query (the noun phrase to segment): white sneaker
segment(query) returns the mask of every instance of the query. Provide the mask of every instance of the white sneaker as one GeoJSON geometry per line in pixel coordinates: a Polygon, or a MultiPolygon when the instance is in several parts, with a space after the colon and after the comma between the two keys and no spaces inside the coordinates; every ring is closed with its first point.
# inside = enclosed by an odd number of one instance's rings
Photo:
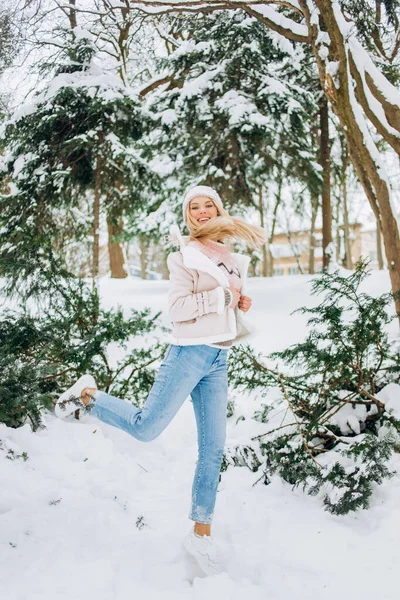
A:
{"type": "Polygon", "coordinates": [[[60,395],[55,406],[55,413],[57,417],[64,419],[75,412],[78,408],[84,407],[83,403],[76,404],[76,399],[80,399],[81,393],[85,388],[97,388],[95,380],[91,375],[85,374],[78,379],[74,385],[73,385],[60,395]]]}
{"type": "Polygon", "coordinates": [[[194,557],[200,567],[206,575],[212,575],[220,573],[224,570],[223,569],[218,556],[218,552],[214,541],[211,536],[199,536],[192,529],[185,537],[182,542],[183,546],[190,555],[194,557]]]}

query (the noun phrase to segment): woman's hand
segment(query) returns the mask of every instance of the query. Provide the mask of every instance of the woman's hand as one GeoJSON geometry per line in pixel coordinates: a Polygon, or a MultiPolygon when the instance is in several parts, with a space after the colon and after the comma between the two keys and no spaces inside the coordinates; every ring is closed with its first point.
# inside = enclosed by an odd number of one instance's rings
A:
{"type": "Polygon", "coordinates": [[[240,296],[240,299],[238,303],[238,306],[241,311],[246,312],[249,310],[252,304],[252,300],[250,297],[246,296],[240,296]]]}

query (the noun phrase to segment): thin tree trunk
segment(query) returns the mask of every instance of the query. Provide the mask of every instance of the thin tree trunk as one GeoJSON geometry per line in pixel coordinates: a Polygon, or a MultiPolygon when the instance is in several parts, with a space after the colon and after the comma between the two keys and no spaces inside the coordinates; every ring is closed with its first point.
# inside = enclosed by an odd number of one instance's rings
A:
{"type": "Polygon", "coordinates": [[[377,257],[379,268],[380,270],[384,269],[384,263],[382,249],[382,236],[381,231],[378,220],[376,223],[377,229],[376,241],[377,249],[377,257]]]}
{"type": "Polygon", "coordinates": [[[328,246],[332,243],[332,220],[331,197],[330,172],[330,151],[329,128],[329,112],[327,98],[323,96],[320,102],[320,163],[323,170],[322,197],[322,219],[323,239],[322,243],[323,251],[323,268],[329,267],[330,258],[329,249],[327,253],[328,246]]]}
{"type": "Polygon", "coordinates": [[[68,16],[70,23],[71,29],[73,29],[77,27],[77,15],[75,5],[76,7],[76,0],[69,0],[70,10],[69,8],[68,16]]]}
{"type": "Polygon", "coordinates": [[[339,264],[341,247],[341,241],[339,224],[340,220],[341,201],[340,194],[337,200],[335,208],[336,208],[336,216],[335,220],[336,224],[336,231],[335,256],[336,264],[339,264]]]}
{"type": "Polygon", "coordinates": [[[298,268],[301,274],[305,274],[304,273],[300,260],[299,254],[294,242],[293,242],[289,224],[289,221],[287,224],[287,230],[286,235],[288,239],[291,250],[292,250],[295,257],[298,268]]]}
{"type": "Polygon", "coordinates": [[[95,178],[93,212],[93,241],[92,264],[92,279],[93,287],[97,286],[99,274],[99,248],[100,226],[101,191],[102,160],[99,154],[97,160],[95,178]]]}
{"type": "Polygon", "coordinates": [[[140,235],[139,238],[140,257],[141,275],[142,279],[146,280],[147,278],[147,257],[148,245],[146,240],[145,237],[140,235]]]}
{"type": "MultiPolygon", "coordinates": [[[[268,257],[266,244],[263,244],[262,249],[262,277],[268,277],[268,257]]],[[[259,186],[259,204],[260,220],[260,224],[263,229],[265,228],[264,213],[263,199],[262,190],[262,186],[259,186]]]]}
{"type": "Polygon", "coordinates": [[[337,227],[336,232],[335,255],[335,259],[337,264],[339,264],[340,258],[341,246],[341,242],[340,229],[341,228],[337,227]]]}
{"type": "Polygon", "coordinates": [[[346,152],[346,155],[343,155],[342,172],[342,182],[341,182],[343,202],[344,228],[345,257],[345,267],[350,270],[353,269],[353,264],[351,252],[350,235],[349,219],[348,215],[347,194],[347,172],[348,156],[346,152]]]}
{"type": "Polygon", "coordinates": [[[268,251],[269,259],[268,263],[269,269],[269,276],[272,277],[274,269],[274,257],[272,253],[271,246],[273,245],[273,241],[277,219],[277,212],[281,202],[282,198],[282,187],[283,183],[282,178],[282,167],[278,162],[278,170],[277,177],[278,187],[276,197],[275,204],[272,217],[272,222],[270,234],[268,242],[268,251]]]}
{"type": "Polygon", "coordinates": [[[309,273],[314,275],[315,271],[315,250],[316,246],[315,229],[316,222],[318,210],[318,197],[316,194],[311,200],[312,211],[311,216],[310,241],[309,266],[309,273]]]}
{"type": "Polygon", "coordinates": [[[341,196],[343,199],[343,223],[344,241],[345,259],[344,264],[345,268],[352,270],[353,268],[352,254],[350,238],[350,230],[349,215],[347,197],[347,171],[349,164],[349,153],[345,141],[342,137],[340,140],[341,144],[341,159],[340,188],[341,196]]]}
{"type": "Polygon", "coordinates": [[[116,224],[110,215],[107,217],[108,237],[108,247],[111,277],[121,279],[126,278],[128,275],[125,268],[125,257],[120,242],[115,241],[115,237],[121,234],[123,228],[122,219],[116,224]]]}
{"type": "Polygon", "coordinates": [[[274,263],[275,259],[272,252],[273,240],[275,232],[275,228],[277,220],[277,210],[281,199],[279,194],[276,199],[273,215],[271,230],[268,242],[268,248],[267,248],[269,260],[268,261],[268,276],[272,277],[274,269],[274,263]]]}

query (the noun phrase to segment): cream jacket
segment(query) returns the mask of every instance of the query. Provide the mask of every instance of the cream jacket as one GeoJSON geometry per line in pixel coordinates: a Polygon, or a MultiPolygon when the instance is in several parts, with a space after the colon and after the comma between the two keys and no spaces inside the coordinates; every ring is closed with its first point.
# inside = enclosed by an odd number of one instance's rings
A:
{"type": "MultiPolygon", "coordinates": [[[[248,338],[253,329],[243,317],[240,310],[225,307],[225,299],[224,288],[229,288],[229,280],[222,270],[205,255],[189,243],[181,243],[181,251],[171,253],[168,257],[167,262],[170,273],[169,312],[173,325],[171,344],[184,345],[207,344],[230,340],[234,340],[233,345],[240,343],[248,338]]],[[[232,253],[240,272],[242,284],[241,291],[243,295],[250,257],[236,253],[232,253]]]]}

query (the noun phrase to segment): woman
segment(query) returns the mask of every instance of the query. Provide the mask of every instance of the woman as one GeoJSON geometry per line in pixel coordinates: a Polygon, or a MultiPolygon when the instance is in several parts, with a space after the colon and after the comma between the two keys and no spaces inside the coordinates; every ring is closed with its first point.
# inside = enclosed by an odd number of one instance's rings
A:
{"type": "Polygon", "coordinates": [[[260,227],[249,225],[240,219],[230,217],[223,207],[221,199],[215,190],[207,186],[195,186],[188,191],[183,202],[183,216],[190,233],[188,240],[176,233],[182,250],[170,254],[167,260],[170,274],[169,311],[173,323],[172,340],[145,404],[141,410],[130,403],[97,390],[93,377],[85,374],[57,400],[56,411],[57,416],[65,417],[76,410],[76,404],[65,409],[65,403],[77,396],[85,406],[90,406],[90,413],[104,422],[120,428],[140,441],[152,441],[166,428],[190,393],[193,402],[198,434],[198,460],[193,483],[191,508],[189,518],[196,523],[184,540],[184,547],[196,560],[206,574],[214,574],[222,570],[211,533],[211,527],[226,433],[227,394],[228,389],[226,360],[229,347],[244,340],[249,332],[238,311],[247,312],[251,306],[251,298],[242,294],[250,258],[230,252],[225,242],[233,238],[240,238],[255,247],[265,243],[265,233],[260,227]]]}

